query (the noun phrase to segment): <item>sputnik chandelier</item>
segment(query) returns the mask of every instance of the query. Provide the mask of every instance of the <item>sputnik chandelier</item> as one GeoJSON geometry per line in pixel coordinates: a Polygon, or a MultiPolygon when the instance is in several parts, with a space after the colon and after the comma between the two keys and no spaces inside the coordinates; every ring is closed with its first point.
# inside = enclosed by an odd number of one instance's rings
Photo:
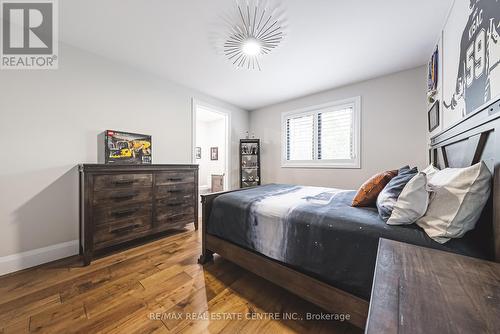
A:
{"type": "Polygon", "coordinates": [[[222,42],[222,51],[226,58],[236,66],[242,68],[255,70],[256,69],[261,70],[261,66],[260,61],[261,57],[269,54],[282,43],[285,36],[285,21],[277,6],[272,7],[270,1],[241,1],[236,3],[236,10],[229,22],[229,28],[222,42]]]}

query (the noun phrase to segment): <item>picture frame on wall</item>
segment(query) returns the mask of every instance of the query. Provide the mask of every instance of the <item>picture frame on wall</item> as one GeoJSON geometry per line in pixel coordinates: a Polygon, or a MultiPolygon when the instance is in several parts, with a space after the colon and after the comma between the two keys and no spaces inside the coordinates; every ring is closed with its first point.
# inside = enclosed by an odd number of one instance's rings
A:
{"type": "Polygon", "coordinates": [[[429,99],[431,100],[434,96],[436,93],[438,89],[438,82],[439,74],[438,76],[439,68],[439,45],[436,45],[436,46],[428,64],[428,87],[427,91],[429,99]]]}
{"type": "Polygon", "coordinates": [[[438,128],[440,124],[439,107],[439,101],[436,101],[432,106],[428,112],[428,124],[429,132],[431,132],[438,128]]]}
{"type": "Polygon", "coordinates": [[[213,160],[218,160],[218,147],[211,147],[210,152],[210,159],[213,160]]]}
{"type": "Polygon", "coordinates": [[[201,147],[196,147],[195,150],[195,158],[199,160],[200,159],[202,158],[201,151],[201,147]]]}

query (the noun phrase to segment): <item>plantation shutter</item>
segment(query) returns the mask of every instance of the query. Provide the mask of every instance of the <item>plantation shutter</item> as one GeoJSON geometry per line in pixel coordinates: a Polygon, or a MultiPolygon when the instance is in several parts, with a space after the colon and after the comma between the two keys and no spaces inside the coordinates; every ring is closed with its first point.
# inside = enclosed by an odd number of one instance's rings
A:
{"type": "Polygon", "coordinates": [[[318,150],[317,154],[318,160],[335,160],[354,159],[353,135],[353,107],[348,107],[343,109],[321,112],[317,113],[318,121],[318,150]]]}
{"type": "Polygon", "coordinates": [[[304,116],[291,117],[286,120],[286,150],[287,160],[314,160],[314,115],[302,115],[304,116]]]}

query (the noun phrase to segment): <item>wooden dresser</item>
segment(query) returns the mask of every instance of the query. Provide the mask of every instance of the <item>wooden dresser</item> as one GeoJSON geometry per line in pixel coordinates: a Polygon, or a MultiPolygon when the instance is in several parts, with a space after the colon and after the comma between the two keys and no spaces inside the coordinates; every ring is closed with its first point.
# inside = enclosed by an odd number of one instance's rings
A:
{"type": "Polygon", "coordinates": [[[198,165],[120,165],[84,164],[79,166],[80,178],[80,252],[84,259],[84,264],[89,265],[95,252],[104,253],[113,246],[121,245],[163,232],[167,230],[182,228],[191,223],[198,229],[198,165]]]}
{"type": "Polygon", "coordinates": [[[384,239],[380,239],[367,324],[365,333],[410,333],[414,334],[441,333],[498,333],[500,329],[500,264],[488,261],[384,239]]]}

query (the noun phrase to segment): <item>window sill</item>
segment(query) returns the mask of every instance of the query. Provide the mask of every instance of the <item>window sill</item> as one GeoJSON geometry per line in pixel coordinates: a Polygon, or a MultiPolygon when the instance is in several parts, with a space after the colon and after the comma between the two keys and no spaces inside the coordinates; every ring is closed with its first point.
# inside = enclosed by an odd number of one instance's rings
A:
{"type": "Polygon", "coordinates": [[[281,164],[281,168],[286,168],[309,169],[361,169],[361,166],[359,162],[354,162],[356,163],[347,163],[343,164],[335,163],[324,163],[320,164],[312,163],[283,163],[281,164]]]}

